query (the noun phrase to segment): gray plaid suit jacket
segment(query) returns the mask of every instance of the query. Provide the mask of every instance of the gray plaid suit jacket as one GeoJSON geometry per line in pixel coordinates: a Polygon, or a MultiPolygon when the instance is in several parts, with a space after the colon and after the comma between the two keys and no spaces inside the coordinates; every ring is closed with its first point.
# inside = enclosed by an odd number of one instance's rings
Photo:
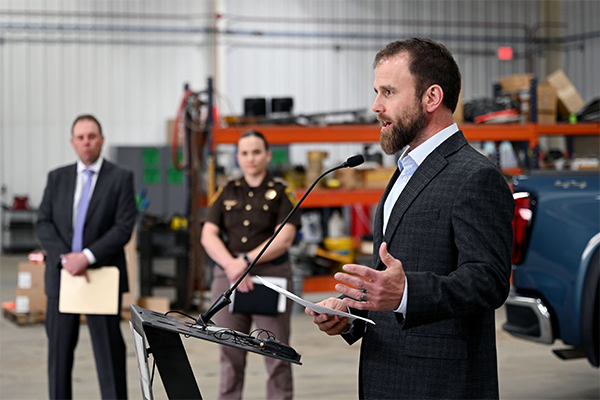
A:
{"type": "Polygon", "coordinates": [[[392,312],[368,312],[367,317],[375,321],[376,326],[355,323],[351,332],[342,336],[351,344],[362,337],[359,376],[360,398],[381,399],[406,398],[499,398],[498,389],[494,310],[502,305],[509,292],[511,261],[513,201],[510,189],[497,167],[471,147],[460,130],[444,142],[428,156],[415,172],[393,208],[384,236],[383,231],[383,203],[399,174],[398,169],[391,179],[378,206],[374,224],[374,247],[373,266],[378,269],[386,268],[379,258],[378,249],[382,242],[387,242],[389,252],[403,263],[408,283],[408,299],[406,316],[392,312]]]}

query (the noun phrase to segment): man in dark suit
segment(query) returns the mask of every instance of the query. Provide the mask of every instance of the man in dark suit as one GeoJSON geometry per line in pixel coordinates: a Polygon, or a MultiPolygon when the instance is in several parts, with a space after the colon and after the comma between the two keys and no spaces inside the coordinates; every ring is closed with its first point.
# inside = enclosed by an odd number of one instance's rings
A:
{"type": "Polygon", "coordinates": [[[343,296],[325,300],[321,304],[338,310],[347,311],[373,319],[376,325],[366,325],[359,320],[349,323],[347,319],[306,311],[323,332],[333,335],[341,334],[350,344],[362,338],[359,374],[360,397],[375,399],[410,398],[499,398],[498,385],[494,310],[502,305],[508,294],[510,285],[513,201],[509,187],[497,167],[471,147],[452,119],[461,87],[460,71],[451,54],[444,46],[427,39],[415,38],[391,43],[376,55],[374,65],[376,98],[372,108],[382,125],[380,142],[387,155],[401,152],[397,169],[384,192],[375,216],[373,268],[351,264],[343,267],[347,273],[337,273],[334,278],[343,283],[335,287],[343,296]]]}
{"type": "MultiPolygon", "coordinates": [[[[45,288],[47,299],[46,329],[48,340],[48,363],[49,397],[53,399],[72,399],[72,375],[74,352],[78,339],[80,315],[59,312],[60,270],[66,269],[70,274],[87,276],[87,269],[103,266],[117,266],[120,272],[119,295],[119,311],[121,305],[122,293],[128,291],[128,284],[124,246],[130,239],[136,216],[136,208],[133,185],[133,174],[103,159],[100,155],[104,139],[99,122],[92,115],[82,115],[75,120],[72,127],[71,143],[79,158],[78,163],[52,170],[48,176],[47,184],[39,211],[36,229],[39,240],[46,253],[45,288]],[[82,219],[79,225],[77,215],[82,219]]],[[[126,370],[126,348],[120,328],[120,314],[114,315],[87,315],[86,319],[92,342],[102,399],[127,399],[126,370]]]]}

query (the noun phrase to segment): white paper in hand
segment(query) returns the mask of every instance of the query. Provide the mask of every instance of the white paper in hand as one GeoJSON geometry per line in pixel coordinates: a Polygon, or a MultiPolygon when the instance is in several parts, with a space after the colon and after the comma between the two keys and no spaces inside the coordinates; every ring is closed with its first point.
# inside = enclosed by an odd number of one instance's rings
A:
{"type": "Polygon", "coordinates": [[[282,294],[295,302],[320,314],[335,315],[348,318],[349,321],[352,321],[356,319],[359,319],[375,325],[375,324],[372,320],[351,314],[315,304],[296,295],[274,284],[263,279],[259,275],[257,277],[264,285],[281,294],[282,294]]]}

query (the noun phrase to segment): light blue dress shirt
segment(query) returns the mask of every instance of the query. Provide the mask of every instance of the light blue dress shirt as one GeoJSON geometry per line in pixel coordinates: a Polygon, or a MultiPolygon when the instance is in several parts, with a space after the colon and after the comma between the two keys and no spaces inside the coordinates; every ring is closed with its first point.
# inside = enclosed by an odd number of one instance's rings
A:
{"type": "MultiPolygon", "coordinates": [[[[405,187],[414,173],[426,158],[431,153],[442,143],[458,131],[457,124],[453,124],[439,132],[414,149],[411,150],[409,146],[405,147],[398,161],[398,167],[401,172],[389,193],[384,204],[383,217],[383,233],[385,233],[390,216],[393,208],[405,187]]],[[[405,276],[405,284],[403,296],[400,305],[395,311],[406,315],[408,297],[407,299],[408,283],[405,276]]],[[[379,251],[379,249],[374,249],[374,251],[379,251]]]]}

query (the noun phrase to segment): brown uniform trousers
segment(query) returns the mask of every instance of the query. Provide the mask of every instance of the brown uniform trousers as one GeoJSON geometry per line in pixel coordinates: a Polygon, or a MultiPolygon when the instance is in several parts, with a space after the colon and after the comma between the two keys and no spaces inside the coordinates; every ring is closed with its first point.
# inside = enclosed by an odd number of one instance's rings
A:
{"type": "MultiPolygon", "coordinates": [[[[213,317],[215,323],[219,326],[230,328],[240,332],[249,333],[253,321],[257,328],[267,330],[273,333],[278,340],[289,345],[290,327],[290,319],[292,303],[288,298],[286,305],[286,311],[275,316],[236,314],[230,313],[228,308],[222,310],[213,317]]],[[[241,399],[243,390],[247,352],[242,350],[227,346],[221,346],[221,377],[219,393],[219,399],[241,399]]],[[[269,377],[267,381],[266,390],[267,399],[291,399],[293,395],[293,387],[291,363],[265,356],[264,360],[269,377]]],[[[269,262],[255,265],[252,271],[251,275],[283,277],[287,279],[288,289],[291,289],[291,268],[288,260],[278,265],[269,262]]],[[[219,296],[229,288],[230,284],[222,268],[215,266],[211,293],[213,304],[219,296]]]]}

